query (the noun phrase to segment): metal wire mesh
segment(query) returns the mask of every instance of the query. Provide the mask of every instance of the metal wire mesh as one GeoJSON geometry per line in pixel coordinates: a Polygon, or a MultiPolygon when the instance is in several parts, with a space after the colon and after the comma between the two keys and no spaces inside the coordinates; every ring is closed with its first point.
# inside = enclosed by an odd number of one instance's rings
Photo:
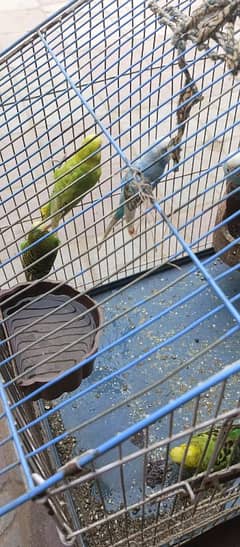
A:
{"type": "MultiPolygon", "coordinates": [[[[224,442],[225,424],[237,420],[239,413],[239,265],[226,266],[220,260],[224,251],[213,252],[212,239],[217,211],[226,198],[222,164],[227,153],[235,151],[238,145],[239,122],[238,118],[239,84],[223,63],[210,61],[192,46],[186,51],[186,59],[203,100],[192,109],[181,145],[182,153],[177,172],[171,162],[156,189],[154,207],[141,206],[137,211],[137,235],[131,239],[125,226],[120,224],[100,248],[99,244],[112,212],[118,206],[123,173],[154,140],[162,140],[175,134],[179,94],[183,85],[183,72],[179,70],[170,35],[154,16],[144,1],[75,1],[1,55],[1,195],[0,270],[2,290],[10,289],[25,280],[21,259],[20,243],[34,221],[41,220],[40,207],[47,203],[52,191],[54,167],[77,150],[84,136],[89,133],[102,134],[101,156],[102,174],[100,181],[61,222],[57,231],[61,242],[59,253],[50,274],[42,279],[56,281],[61,290],[66,284],[79,291],[71,295],[71,304],[89,291],[96,301],[92,310],[102,308],[105,319],[91,331],[100,334],[100,348],[93,353],[96,359],[94,371],[76,390],[50,402],[39,400],[45,386],[38,385],[32,393],[23,392],[21,385],[29,371],[17,369],[18,359],[34,351],[40,341],[48,347],[50,338],[73,326],[76,319],[55,323],[56,310],[47,310],[31,322],[31,338],[27,345],[15,345],[15,335],[27,334],[29,325],[9,333],[7,320],[16,320],[18,312],[12,292],[6,292],[1,320],[1,421],[5,428],[0,450],[7,446],[13,447],[8,462],[1,467],[1,476],[17,472],[25,479],[19,496],[10,491],[7,502],[0,511],[1,515],[47,491],[47,497],[38,499],[49,505],[64,544],[119,546],[180,544],[218,522],[239,513],[238,463],[218,472],[211,467],[187,477],[183,466],[172,469],[169,452],[174,444],[191,441],[192,435],[216,425],[223,426],[218,441],[219,446],[224,442]],[[39,339],[38,330],[45,319],[51,327],[39,339]],[[169,262],[177,264],[179,269],[169,267],[169,262]]],[[[64,351],[74,352],[80,336],[71,335],[63,346],[56,344],[54,357],[57,363],[64,351]]],[[[80,370],[92,360],[88,355],[61,374],[61,378],[69,378],[70,372],[80,370]]],[[[29,312],[28,285],[19,286],[18,297],[22,297],[22,311],[29,312]]],[[[46,349],[38,362],[32,362],[32,374],[51,359],[46,349]]],[[[177,3],[188,13],[199,3],[186,1],[177,3]]],[[[41,305],[43,294],[35,292],[32,303],[41,305]]],[[[52,284],[44,294],[53,295],[56,287],[52,284]]],[[[30,286],[37,292],[40,285],[38,279],[30,286]]],[[[237,237],[229,243],[229,250],[240,241],[237,237]]],[[[79,341],[85,343],[89,334],[82,334],[79,341]]],[[[57,380],[49,378],[48,386],[54,386],[57,380]]],[[[84,319],[88,312],[82,311],[77,317],[84,319]]],[[[238,211],[229,218],[237,219],[238,211]]]]}

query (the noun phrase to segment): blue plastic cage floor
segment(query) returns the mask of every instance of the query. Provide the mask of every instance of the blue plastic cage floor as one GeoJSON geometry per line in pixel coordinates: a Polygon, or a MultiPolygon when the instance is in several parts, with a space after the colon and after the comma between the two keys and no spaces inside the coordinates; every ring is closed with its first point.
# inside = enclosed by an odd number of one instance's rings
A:
{"type": "MultiPolygon", "coordinates": [[[[62,409],[62,417],[65,428],[69,430],[123,400],[170,373],[231,328],[235,322],[225,308],[172,343],[167,345],[153,355],[121,376],[80,398],[62,409]]],[[[239,333],[221,343],[168,380],[148,393],[89,425],[74,434],[76,438],[75,453],[78,454],[90,448],[94,448],[128,426],[144,417],[216,372],[239,357],[239,333]]],[[[141,332],[96,360],[94,373],[80,385],[79,391],[117,370],[135,357],[151,348],[156,344],[171,337],[185,326],[190,324],[221,303],[210,287],[200,294],[141,332]]],[[[206,282],[201,274],[195,272],[160,295],[130,312],[104,329],[101,338],[101,346],[105,346],[182,298],[206,282]]],[[[128,309],[141,299],[145,299],[180,275],[178,270],[172,269],[147,278],[126,289],[119,295],[115,290],[95,298],[100,303],[108,294],[115,295],[103,308],[105,320],[109,320],[116,314],[128,309]]],[[[143,481],[143,465],[142,456],[127,465],[124,470],[127,500],[128,504],[137,502],[141,497],[143,481]]],[[[106,509],[110,511],[118,510],[122,501],[119,470],[117,468],[101,477],[101,486],[105,496],[106,509]]],[[[200,405],[198,421],[212,417],[221,386],[212,389],[203,398],[204,404],[200,405]]],[[[187,407],[177,410],[174,421],[174,433],[191,424],[193,403],[189,403],[187,407]]],[[[228,410],[235,407],[240,392],[236,377],[226,391],[221,410],[228,410]]],[[[219,284],[229,298],[235,296],[239,290],[239,272],[235,272],[223,279],[219,284]]],[[[149,442],[154,442],[168,435],[168,421],[164,419],[150,427],[149,442]]],[[[141,434],[135,439],[127,440],[123,445],[123,456],[133,452],[142,444],[141,434]]],[[[118,450],[114,449],[96,460],[96,468],[119,458],[118,450]]],[[[209,265],[209,270],[214,277],[228,269],[219,260],[209,265]]],[[[190,269],[192,264],[182,266],[182,273],[190,269]]]]}

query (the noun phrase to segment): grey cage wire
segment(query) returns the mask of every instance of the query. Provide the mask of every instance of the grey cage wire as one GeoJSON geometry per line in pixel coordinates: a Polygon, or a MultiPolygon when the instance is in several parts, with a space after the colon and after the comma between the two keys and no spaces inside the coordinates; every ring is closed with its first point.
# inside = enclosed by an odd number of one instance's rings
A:
{"type": "MultiPolygon", "coordinates": [[[[227,154],[237,149],[239,138],[239,81],[219,58],[215,62],[191,44],[186,52],[187,64],[203,100],[192,108],[182,140],[178,171],[171,161],[155,191],[155,207],[142,205],[136,213],[137,234],[131,239],[124,224],[119,224],[100,249],[99,244],[112,212],[118,206],[123,170],[153,142],[176,134],[179,95],[184,84],[183,72],[179,68],[170,32],[151,11],[147,2],[140,0],[93,0],[72,2],[1,55],[1,290],[1,432],[1,477],[8,477],[10,486],[16,477],[22,481],[20,490],[11,487],[0,512],[2,516],[31,499],[45,503],[57,528],[62,544],[120,546],[181,544],[217,523],[239,513],[238,463],[220,471],[212,469],[216,452],[207,469],[197,475],[185,477],[184,466],[172,469],[169,454],[171,447],[216,424],[223,425],[217,447],[223,443],[227,427],[239,416],[239,276],[238,263],[224,264],[220,259],[226,249],[212,250],[212,238],[218,228],[227,224],[222,218],[215,227],[216,216],[226,197],[222,165],[227,154]],[[15,335],[28,330],[19,328],[16,293],[6,291],[17,286],[27,316],[31,303],[41,302],[42,283],[47,280],[55,283],[44,289],[51,296],[57,286],[66,287],[73,303],[87,292],[97,301],[92,306],[103,310],[103,318],[95,321],[95,329],[99,334],[99,349],[94,348],[92,355],[73,361],[73,371],[80,371],[96,357],[94,369],[78,388],[57,398],[44,397],[44,388],[37,384],[33,392],[24,391],[22,381],[27,371],[19,372],[17,360],[33,354],[32,367],[36,369],[34,346],[38,344],[38,330],[15,346],[15,335]],[[50,197],[54,167],[78,149],[83,136],[89,133],[102,134],[101,162],[102,174],[99,182],[62,221],[58,230],[61,246],[50,275],[26,287],[22,268],[20,244],[33,222],[40,219],[40,208],[50,197]],[[207,481],[213,474],[214,482],[207,481]]],[[[62,321],[68,337],[56,352],[56,358],[69,348],[70,354],[80,339],[63,315],[62,321]]],[[[48,339],[56,329],[54,309],[47,331],[43,331],[43,342],[48,349],[48,339]]],[[[190,14],[200,2],[168,3],[190,14]]],[[[240,243],[239,234],[228,242],[229,253],[240,243]]],[[[45,317],[44,310],[32,324],[41,324],[45,317]]],[[[53,387],[57,380],[49,377],[48,386],[53,387]]],[[[61,376],[68,379],[69,368],[61,376]]],[[[48,363],[47,349],[43,362],[48,363]]]]}

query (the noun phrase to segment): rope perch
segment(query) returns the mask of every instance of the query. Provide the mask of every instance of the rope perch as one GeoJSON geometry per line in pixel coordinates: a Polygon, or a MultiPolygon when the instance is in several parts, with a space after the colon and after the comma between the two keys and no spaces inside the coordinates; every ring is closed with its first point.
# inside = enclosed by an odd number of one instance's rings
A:
{"type": "Polygon", "coordinates": [[[233,75],[237,75],[240,70],[240,41],[236,41],[234,36],[236,20],[240,15],[240,4],[239,0],[203,0],[202,5],[194,11],[191,16],[187,15],[175,8],[169,7],[161,8],[155,0],[149,3],[150,8],[159,18],[160,22],[170,27],[173,32],[172,43],[178,49],[182,49],[181,42],[184,42],[185,46],[188,40],[192,41],[196,46],[198,50],[206,50],[206,56],[214,60],[220,60],[225,61],[229,69],[233,75]],[[209,53],[209,40],[213,40],[223,51],[223,53],[209,53]]]}
{"type": "Polygon", "coordinates": [[[155,0],[149,2],[149,8],[158,18],[160,23],[165,24],[173,31],[172,42],[178,53],[178,63],[180,70],[183,70],[185,77],[185,84],[179,96],[177,115],[177,134],[171,139],[169,148],[174,146],[174,150],[170,153],[175,164],[179,163],[181,150],[179,146],[184,132],[187,120],[189,118],[192,107],[203,99],[188,69],[184,54],[189,40],[194,43],[196,47],[199,51],[206,50],[206,56],[215,61],[220,60],[225,62],[235,77],[240,70],[240,42],[235,40],[234,36],[236,19],[240,16],[240,0],[203,0],[202,5],[194,11],[191,16],[187,15],[174,7],[169,7],[161,8],[155,0]],[[209,50],[209,41],[212,40],[223,50],[223,53],[211,53],[209,50]]]}

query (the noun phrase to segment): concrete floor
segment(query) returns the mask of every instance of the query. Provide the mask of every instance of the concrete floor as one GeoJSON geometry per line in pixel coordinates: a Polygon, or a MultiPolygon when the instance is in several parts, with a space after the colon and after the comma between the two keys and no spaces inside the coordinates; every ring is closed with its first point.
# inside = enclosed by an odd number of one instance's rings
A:
{"type": "MultiPolygon", "coordinates": [[[[0,518],[0,541],[1,547],[42,547],[43,544],[46,547],[61,547],[62,543],[60,541],[54,524],[45,507],[39,503],[35,502],[28,502],[0,518]]],[[[25,485],[18,466],[9,472],[0,476],[0,505],[2,506],[12,499],[21,495],[25,490],[25,485]]],[[[12,443],[8,442],[1,449],[1,467],[7,466],[16,461],[16,454],[12,443]]],[[[9,430],[7,420],[1,420],[0,435],[0,443],[9,435],[9,430]]],[[[2,407],[0,402],[0,412],[2,412],[2,407]]]]}
{"type": "Polygon", "coordinates": [[[2,50],[10,45],[28,31],[43,21],[53,13],[62,7],[67,2],[64,0],[9,0],[6,3],[4,0],[0,0],[0,50],[2,50]]]}

